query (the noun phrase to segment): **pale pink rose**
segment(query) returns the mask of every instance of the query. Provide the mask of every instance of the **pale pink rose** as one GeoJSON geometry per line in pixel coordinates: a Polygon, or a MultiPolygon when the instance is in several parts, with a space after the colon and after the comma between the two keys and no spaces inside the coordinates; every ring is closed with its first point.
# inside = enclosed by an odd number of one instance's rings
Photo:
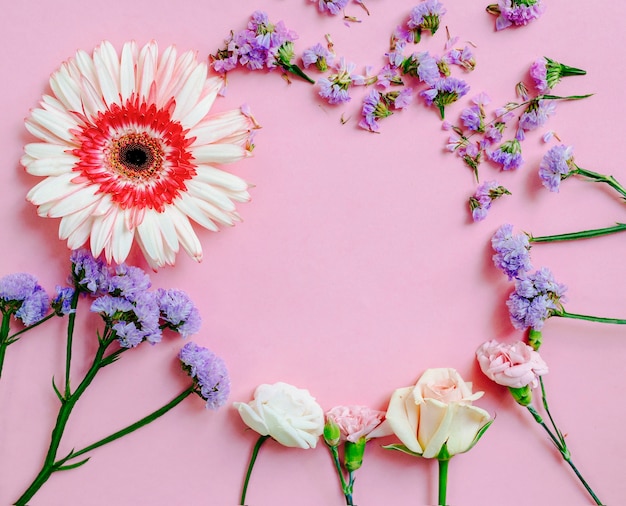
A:
{"type": "Polygon", "coordinates": [[[464,381],[456,370],[448,368],[427,369],[420,378],[415,386],[397,389],[392,395],[386,415],[386,419],[393,432],[409,450],[426,458],[437,458],[445,443],[450,456],[467,451],[475,444],[478,435],[485,426],[491,423],[491,418],[488,412],[472,405],[473,401],[481,397],[483,392],[472,393],[472,384],[464,381]]]}
{"type": "Polygon", "coordinates": [[[495,339],[482,344],[476,351],[476,356],[482,371],[488,378],[501,385],[512,388],[522,388],[528,386],[534,389],[538,384],[538,377],[548,372],[548,367],[537,351],[528,345],[520,341],[513,344],[498,343],[495,339]]]}
{"type": "Polygon", "coordinates": [[[377,437],[381,437],[392,434],[392,432],[386,423],[384,423],[385,412],[377,410],[364,406],[337,406],[328,411],[326,414],[327,419],[335,423],[340,428],[342,440],[346,440],[355,443],[363,437],[367,440],[377,437]]]}

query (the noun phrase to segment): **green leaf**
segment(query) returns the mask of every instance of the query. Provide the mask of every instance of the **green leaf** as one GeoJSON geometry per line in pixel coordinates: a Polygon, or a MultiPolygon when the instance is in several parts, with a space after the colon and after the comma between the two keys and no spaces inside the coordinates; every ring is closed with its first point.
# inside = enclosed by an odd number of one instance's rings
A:
{"type": "Polygon", "coordinates": [[[395,450],[405,453],[412,456],[418,457],[422,457],[422,454],[414,452],[406,447],[405,445],[399,444],[390,444],[392,445],[387,445],[383,446],[384,449],[395,450]]]}
{"type": "Polygon", "coordinates": [[[493,420],[488,421],[478,432],[474,439],[467,450],[465,451],[468,451],[473,448],[482,437],[487,430],[495,420],[496,419],[491,419],[493,420]]]}
{"type": "Polygon", "coordinates": [[[74,464],[63,465],[57,468],[56,467],[56,471],[64,471],[74,469],[79,467],[83,465],[89,461],[90,457],[87,458],[74,464]]]}
{"type": "Polygon", "coordinates": [[[56,386],[54,377],[53,375],[52,382],[52,386],[54,390],[54,391],[62,404],[65,403],[65,399],[56,386]]]}

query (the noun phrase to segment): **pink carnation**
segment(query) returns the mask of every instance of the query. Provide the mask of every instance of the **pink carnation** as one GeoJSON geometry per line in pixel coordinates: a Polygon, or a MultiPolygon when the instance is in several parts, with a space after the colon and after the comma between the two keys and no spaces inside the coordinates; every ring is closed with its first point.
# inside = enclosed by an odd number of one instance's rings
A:
{"type": "Polygon", "coordinates": [[[339,426],[342,440],[346,440],[355,443],[364,436],[368,440],[377,437],[381,437],[389,435],[392,433],[383,420],[385,416],[385,412],[372,409],[365,406],[337,406],[328,411],[326,414],[327,419],[332,421],[339,426]]]}
{"type": "Polygon", "coordinates": [[[538,383],[538,377],[548,373],[548,367],[536,350],[521,341],[511,344],[499,343],[495,339],[482,344],[477,350],[476,355],[481,369],[486,376],[498,384],[511,388],[536,387],[538,383]]]}

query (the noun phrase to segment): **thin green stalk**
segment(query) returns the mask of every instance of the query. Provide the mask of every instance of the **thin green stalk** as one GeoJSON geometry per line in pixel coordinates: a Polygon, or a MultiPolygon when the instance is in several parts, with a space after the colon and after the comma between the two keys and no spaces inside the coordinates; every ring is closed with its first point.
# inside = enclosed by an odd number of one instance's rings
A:
{"type": "Polygon", "coordinates": [[[340,482],[342,491],[346,499],[346,504],[352,506],[352,501],[351,494],[348,493],[348,485],[344,477],[343,469],[342,469],[338,452],[338,446],[332,446],[327,444],[333,460],[340,482]]]}
{"type": "Polygon", "coordinates": [[[599,182],[607,184],[621,194],[623,198],[626,198],[626,190],[614,177],[610,175],[606,175],[584,169],[576,165],[576,168],[569,173],[581,175],[588,178],[594,182],[599,182]]]}
{"type": "Polygon", "coordinates": [[[75,284],[70,306],[70,311],[68,319],[67,337],[66,344],[66,353],[65,376],[65,397],[68,398],[71,394],[70,380],[71,364],[73,339],[74,325],[75,327],[76,310],[80,293],[78,284],[75,284]]]}
{"type": "Polygon", "coordinates": [[[579,480],[597,505],[603,504],[581,474],[571,459],[571,455],[562,432],[558,429],[549,409],[544,383],[540,376],[540,381],[542,396],[542,401],[544,409],[548,416],[554,432],[549,428],[536,410],[531,406],[526,406],[528,410],[536,421],[545,431],[563,458],[574,472],[579,480]]]}
{"type": "Polygon", "coordinates": [[[29,326],[25,327],[11,335],[7,339],[9,345],[16,341],[19,336],[24,333],[42,324],[48,320],[55,317],[56,313],[52,312],[37,322],[29,326]]]}
{"type": "Polygon", "coordinates": [[[11,313],[7,311],[8,312],[3,312],[1,325],[0,328],[0,379],[2,374],[2,370],[7,348],[10,343],[8,337],[9,332],[10,328],[10,323],[11,313]]]}
{"type": "Polygon", "coordinates": [[[145,417],[130,425],[78,451],[73,451],[66,457],[55,463],[56,466],[63,465],[68,461],[95,449],[105,445],[127,435],[152,422],[172,409],[182,402],[186,398],[190,395],[195,392],[195,387],[192,385],[177,396],[165,405],[145,417]]]}
{"type": "Polygon", "coordinates": [[[626,324],[626,319],[607,318],[566,312],[565,310],[560,310],[552,313],[552,316],[562,317],[566,318],[577,319],[588,321],[603,323],[612,324],[626,324]]]}
{"type": "Polygon", "coordinates": [[[617,232],[626,231],[626,224],[622,223],[616,223],[616,225],[603,228],[586,230],[582,231],[562,234],[534,237],[532,235],[528,235],[530,243],[552,242],[574,240],[595,237],[612,234],[617,232]]]}
{"type": "Polygon", "coordinates": [[[20,498],[15,502],[15,506],[26,506],[28,502],[37,492],[55,471],[60,470],[57,461],[57,453],[67,422],[76,403],[91,383],[101,368],[107,365],[109,357],[105,357],[106,350],[114,339],[109,332],[105,331],[105,336],[101,341],[91,366],[83,379],[74,392],[61,398],[61,406],[58,414],[56,423],[52,431],[50,444],[42,468],[32,483],[20,498]]]}
{"type": "Polygon", "coordinates": [[[438,459],[439,469],[439,474],[438,497],[438,505],[442,506],[446,506],[447,485],[448,473],[448,469],[449,459],[438,459]]]}
{"type": "Polygon", "coordinates": [[[250,479],[253,468],[260,449],[262,445],[266,440],[271,437],[268,435],[261,435],[257,441],[253,449],[247,471],[242,489],[242,492],[240,501],[240,505],[245,505],[245,500],[250,479]]]}

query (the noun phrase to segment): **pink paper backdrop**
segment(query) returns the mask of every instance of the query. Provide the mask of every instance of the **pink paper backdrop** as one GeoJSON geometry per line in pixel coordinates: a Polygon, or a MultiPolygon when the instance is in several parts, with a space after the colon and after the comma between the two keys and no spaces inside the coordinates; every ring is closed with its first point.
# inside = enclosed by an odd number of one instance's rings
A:
{"type": "MultiPolygon", "coordinates": [[[[609,189],[572,179],[555,195],[541,187],[536,170],[546,149],[540,137],[549,128],[574,147],[578,165],[626,180],[623,158],[625,106],[622,63],[624,2],[611,2],[598,7],[584,1],[550,0],[544,18],[522,29],[494,32],[494,19],[479,0],[445,0],[448,12],[436,37],[425,36],[419,48],[442,53],[446,30],[476,45],[477,69],[465,77],[473,88],[468,97],[446,111],[453,121],[472,96],[486,90],[496,106],[515,99],[514,88],[534,59],[543,55],[588,70],[588,76],[565,79],[555,91],[559,94],[595,93],[593,97],[577,103],[561,103],[545,129],[530,134],[524,144],[525,165],[516,173],[503,173],[486,163],[481,168],[481,179],[497,179],[514,194],[497,202],[486,222],[471,224],[465,202],[474,189],[471,171],[444,149],[447,137],[435,110],[419,104],[384,121],[380,136],[356,128],[363,90],[356,90],[351,103],[334,108],[317,99],[315,88],[295,79],[290,86],[278,74],[231,72],[228,93],[215,107],[226,110],[248,102],[263,127],[256,137],[255,157],[226,168],[255,184],[251,202],[238,207],[245,222],[220,233],[199,232],[206,256],[200,265],[181,255],[176,266],[151,275],[154,287],[178,287],[190,293],[203,315],[202,332],[193,339],[226,358],[232,379],[232,400],[249,401],[257,384],[284,381],[309,390],[326,410],[338,404],[366,404],[383,410],[393,389],[413,384],[426,367],[453,367],[487,394],[477,403],[497,418],[475,449],[451,461],[448,498],[451,505],[585,505],[591,501],[541,430],[504,390],[488,382],[473,360],[475,347],[490,338],[512,341],[524,337],[510,326],[504,303],[512,286],[491,264],[489,238],[505,221],[538,235],[601,227],[626,219],[623,204],[609,189]]],[[[40,219],[23,197],[36,180],[18,166],[24,144],[31,141],[22,120],[47,90],[48,75],[79,48],[90,51],[105,38],[119,48],[128,39],[197,50],[201,60],[219,48],[231,29],[242,29],[252,11],[261,8],[299,33],[298,53],[331,34],[338,54],[359,65],[382,66],[390,34],[417,2],[369,0],[370,17],[353,3],[347,12],[364,20],[346,27],[340,18],[320,15],[314,3],[304,0],[170,2],[162,0],[88,2],[23,0],[3,6],[0,144],[3,227],[0,274],[28,270],[50,291],[67,277],[68,250],[57,238],[57,221],[40,219]]],[[[80,469],[54,475],[32,501],[31,505],[236,505],[249,453],[256,439],[229,405],[212,413],[194,396],[155,423],[94,453],[90,462],[80,469]]],[[[552,318],[546,325],[542,354],[551,368],[546,383],[555,415],[582,472],[606,504],[620,505],[626,496],[623,383],[626,336],[624,328],[552,318]]],[[[63,376],[64,330],[59,321],[9,347],[0,387],[0,505],[15,501],[40,468],[58,406],[49,380],[63,376]]],[[[174,357],[184,342],[171,338],[156,346],[143,345],[101,373],[76,408],[61,449],[83,446],[157,409],[188,384],[174,357]]],[[[568,311],[626,318],[625,236],[613,236],[572,244],[534,246],[533,264],[549,266],[568,287],[568,311]]],[[[322,443],[314,450],[286,449],[271,441],[261,451],[248,494],[248,505],[341,505],[343,501],[329,456],[322,443]]],[[[437,464],[386,451],[371,442],[357,476],[355,499],[359,506],[436,503],[437,464]]],[[[94,319],[79,322],[73,374],[82,374],[94,345],[94,319]]]]}

